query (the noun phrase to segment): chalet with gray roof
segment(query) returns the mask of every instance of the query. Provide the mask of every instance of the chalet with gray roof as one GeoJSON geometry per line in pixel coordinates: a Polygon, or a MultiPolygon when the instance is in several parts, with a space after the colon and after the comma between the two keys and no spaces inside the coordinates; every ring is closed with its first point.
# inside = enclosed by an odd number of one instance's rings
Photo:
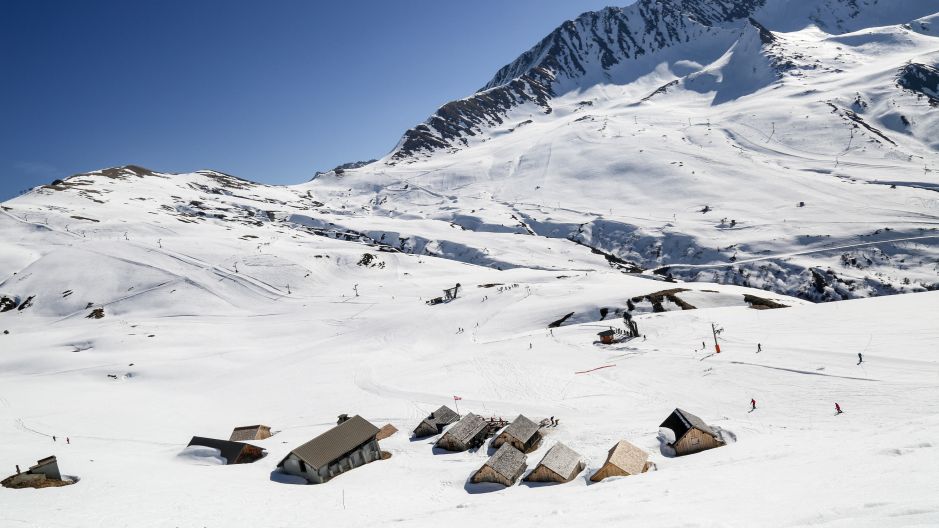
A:
{"type": "Polygon", "coordinates": [[[653,466],[648,460],[649,455],[643,450],[624,440],[619,442],[609,450],[607,459],[603,466],[591,477],[591,481],[598,482],[606,478],[617,476],[627,476],[640,474],[649,470],[653,466]]]}
{"type": "Polygon", "coordinates": [[[527,468],[526,455],[508,443],[504,443],[472,477],[472,483],[479,483],[488,482],[501,484],[505,486],[511,486],[516,483],[519,478],[527,468]]]}
{"type": "Polygon", "coordinates": [[[270,429],[267,425],[260,425],[241,426],[235,428],[230,436],[229,440],[235,442],[239,442],[255,440],[260,440],[268,438],[272,436],[270,429]]]}
{"type": "Polygon", "coordinates": [[[449,451],[460,452],[482,445],[487,437],[489,429],[489,424],[481,417],[472,413],[469,413],[459,421],[448,429],[440,439],[436,442],[435,446],[449,451]]]}
{"type": "Polygon", "coordinates": [[[659,427],[673,430],[675,440],[669,445],[674,448],[677,456],[687,455],[726,445],[715,429],[708,425],[700,418],[677,407],[659,427]]]}
{"type": "Polygon", "coordinates": [[[542,440],[542,435],[540,432],[540,425],[532,421],[523,415],[520,415],[509,425],[493,440],[492,445],[495,448],[499,448],[502,444],[507,442],[517,449],[525,453],[529,453],[537,449],[542,440]]]}
{"type": "Polygon", "coordinates": [[[415,438],[421,438],[440,434],[446,426],[459,420],[460,416],[455,412],[446,406],[441,406],[421,422],[413,432],[415,438]]]}
{"type": "Polygon", "coordinates": [[[535,482],[552,482],[563,483],[571,481],[586,467],[581,455],[565,445],[559,442],[550,449],[531,473],[524,480],[535,482]]]}
{"type": "Polygon", "coordinates": [[[225,459],[228,465],[234,464],[251,463],[265,456],[262,448],[241,442],[237,442],[194,436],[191,440],[188,446],[197,446],[206,447],[218,450],[221,457],[225,459]]]}
{"type": "Polygon", "coordinates": [[[302,477],[309,482],[317,484],[325,482],[342,473],[382,458],[381,452],[376,437],[380,429],[360,416],[356,415],[295,449],[277,464],[285,473],[302,477]]]}

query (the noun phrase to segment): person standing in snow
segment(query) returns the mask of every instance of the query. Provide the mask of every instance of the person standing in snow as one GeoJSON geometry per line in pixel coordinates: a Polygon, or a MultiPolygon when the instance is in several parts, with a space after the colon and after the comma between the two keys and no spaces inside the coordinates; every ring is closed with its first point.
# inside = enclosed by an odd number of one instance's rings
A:
{"type": "Polygon", "coordinates": [[[68,437],[66,437],[67,444],[71,445],[70,444],[70,438],[68,437]]]}
{"type": "Polygon", "coordinates": [[[751,398],[751,412],[755,410],[756,408],[756,403],[755,399],[751,398]]]}
{"type": "Polygon", "coordinates": [[[859,365],[863,362],[863,358],[862,353],[858,353],[858,356],[859,360],[857,364],[859,365]]]}
{"type": "Polygon", "coordinates": [[[54,443],[55,441],[56,443],[56,436],[53,435],[52,438],[54,443]]]}
{"type": "Polygon", "coordinates": [[[762,343],[758,343],[757,349],[757,353],[760,353],[762,351],[761,344],[762,343]]]}
{"type": "Polygon", "coordinates": [[[836,401],[835,406],[836,410],[836,414],[842,414],[843,412],[839,404],[836,401]]]}

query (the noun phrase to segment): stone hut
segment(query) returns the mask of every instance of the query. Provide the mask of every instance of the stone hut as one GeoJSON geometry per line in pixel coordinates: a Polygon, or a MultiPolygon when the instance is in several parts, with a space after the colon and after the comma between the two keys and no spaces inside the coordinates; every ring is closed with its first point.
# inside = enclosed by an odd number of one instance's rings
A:
{"type": "Polygon", "coordinates": [[[524,480],[535,482],[552,482],[563,483],[571,481],[586,467],[581,455],[559,442],[550,449],[531,473],[524,480]]]}
{"type": "Polygon", "coordinates": [[[505,486],[513,486],[527,468],[526,455],[510,444],[504,443],[473,476],[471,480],[475,483],[489,482],[501,484],[505,486]]]}
{"type": "Polygon", "coordinates": [[[591,477],[591,481],[598,482],[606,478],[616,476],[627,476],[640,474],[647,471],[653,466],[648,460],[649,455],[645,451],[626,441],[620,441],[614,447],[609,450],[607,459],[604,465],[591,477]]]}
{"type": "Polygon", "coordinates": [[[532,421],[523,415],[520,415],[494,439],[491,447],[498,448],[504,443],[508,442],[516,448],[524,453],[529,453],[537,449],[541,443],[542,439],[542,435],[540,432],[540,425],[532,421]]]}
{"type": "Polygon", "coordinates": [[[421,422],[413,432],[415,438],[421,438],[438,434],[442,432],[445,426],[458,421],[461,417],[447,406],[441,406],[421,422]]]}
{"type": "Polygon", "coordinates": [[[323,483],[342,473],[382,458],[377,438],[378,428],[360,416],[356,415],[290,452],[277,466],[285,473],[300,476],[315,484],[323,483]]]}
{"type": "Polygon", "coordinates": [[[472,413],[469,413],[459,421],[448,429],[440,439],[436,442],[435,446],[449,451],[460,452],[476,447],[480,446],[484,443],[488,433],[488,423],[481,417],[472,413]]]}
{"type": "Polygon", "coordinates": [[[702,419],[677,407],[659,427],[674,431],[675,440],[669,445],[675,449],[677,456],[687,455],[726,445],[715,429],[706,424],[702,419]]]}
{"type": "Polygon", "coordinates": [[[266,439],[272,436],[269,426],[263,425],[252,425],[250,426],[246,426],[236,427],[233,431],[229,439],[230,441],[237,442],[266,439]]]}

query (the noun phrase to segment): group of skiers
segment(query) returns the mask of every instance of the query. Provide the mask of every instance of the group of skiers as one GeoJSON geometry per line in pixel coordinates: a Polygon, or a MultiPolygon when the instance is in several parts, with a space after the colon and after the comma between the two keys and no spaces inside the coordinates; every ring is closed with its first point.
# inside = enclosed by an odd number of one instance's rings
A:
{"type": "MultiPolygon", "coordinates": [[[[755,399],[751,398],[751,412],[755,411],[757,407],[757,403],[755,399]]],[[[836,415],[844,413],[840,406],[839,403],[835,402],[836,415]]]]}

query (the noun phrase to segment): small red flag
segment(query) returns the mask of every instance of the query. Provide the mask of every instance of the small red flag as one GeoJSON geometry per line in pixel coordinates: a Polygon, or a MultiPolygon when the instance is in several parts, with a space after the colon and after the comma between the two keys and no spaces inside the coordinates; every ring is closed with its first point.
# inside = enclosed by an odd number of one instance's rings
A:
{"type": "Polygon", "coordinates": [[[453,398],[455,401],[460,400],[462,400],[462,397],[456,396],[454,394],[453,398]]]}

